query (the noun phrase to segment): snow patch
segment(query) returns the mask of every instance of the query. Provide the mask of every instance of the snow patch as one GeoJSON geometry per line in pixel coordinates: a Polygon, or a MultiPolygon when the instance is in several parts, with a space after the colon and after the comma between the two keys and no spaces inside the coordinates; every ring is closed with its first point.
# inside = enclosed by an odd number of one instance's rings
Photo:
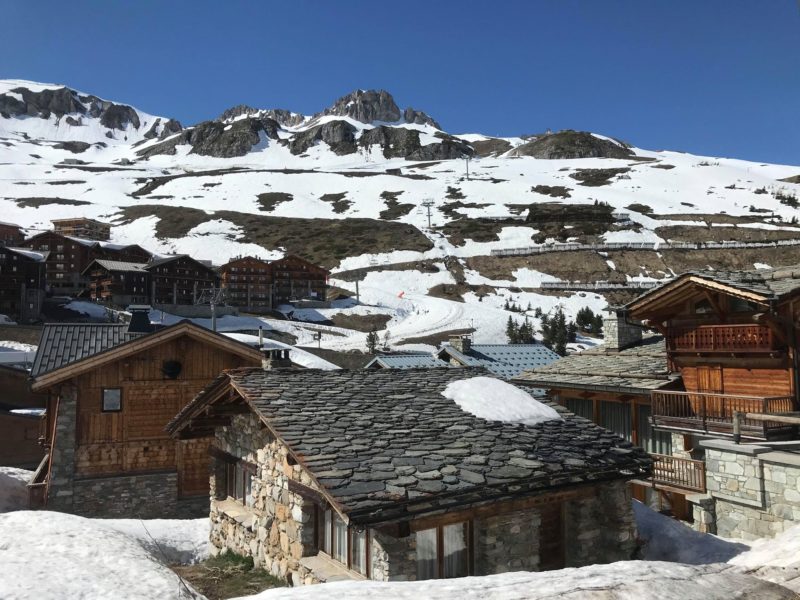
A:
{"type": "Polygon", "coordinates": [[[536,425],[549,420],[563,420],[555,409],[536,400],[528,393],[521,389],[504,381],[490,377],[480,376],[449,383],[442,393],[443,396],[454,401],[462,410],[485,420],[536,425]]]}
{"type": "Polygon", "coordinates": [[[27,508],[28,502],[28,497],[27,484],[32,478],[33,472],[28,470],[11,467],[0,467],[0,513],[19,510],[27,508]]]}

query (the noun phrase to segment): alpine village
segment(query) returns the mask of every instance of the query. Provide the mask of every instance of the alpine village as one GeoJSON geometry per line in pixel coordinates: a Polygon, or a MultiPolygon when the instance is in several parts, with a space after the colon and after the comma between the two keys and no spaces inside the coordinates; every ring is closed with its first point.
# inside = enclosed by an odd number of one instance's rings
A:
{"type": "MultiPolygon", "coordinates": [[[[239,105],[192,127],[61,85],[2,79],[0,86],[0,201],[6,221],[0,229],[0,563],[66,554],[64,582],[84,578],[81,561],[117,582],[124,571],[151,591],[118,598],[292,598],[286,590],[307,585],[322,592],[301,598],[545,598],[595,597],[587,589],[629,590],[602,598],[650,597],[650,588],[696,585],[719,595],[674,590],[682,598],[795,598],[800,571],[780,560],[759,576],[751,553],[779,547],[783,561],[800,546],[800,419],[800,168],[639,148],[611,137],[576,130],[547,131],[515,138],[451,134],[422,110],[400,108],[386,90],[356,90],[314,115],[239,105]],[[440,579],[464,581],[464,587],[435,587],[440,579]],[[120,572],[104,561],[125,555],[120,572]]],[[[113,597],[78,593],[72,582],[52,596],[40,576],[25,583],[32,597],[8,592],[0,572],[0,598],[113,597]]]]}

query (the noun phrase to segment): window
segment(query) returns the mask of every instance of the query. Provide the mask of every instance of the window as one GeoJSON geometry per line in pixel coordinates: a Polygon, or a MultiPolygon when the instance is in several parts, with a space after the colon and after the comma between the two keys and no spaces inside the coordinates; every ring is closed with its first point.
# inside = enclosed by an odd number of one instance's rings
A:
{"type": "Polygon", "coordinates": [[[466,521],[416,531],[417,575],[417,580],[463,577],[469,575],[471,568],[469,556],[470,532],[471,523],[466,521]]]}
{"type": "Polygon", "coordinates": [[[628,441],[632,441],[632,421],[630,404],[605,401],[600,401],[600,420],[599,425],[614,432],[628,441]]]}
{"type": "Polygon", "coordinates": [[[566,398],[564,401],[564,406],[569,410],[575,414],[590,420],[593,420],[594,416],[594,408],[592,399],[570,398],[566,398]]]}
{"type": "Polygon", "coordinates": [[[351,534],[351,561],[352,569],[364,575],[367,575],[367,530],[361,530],[359,531],[353,530],[351,534]]]}
{"type": "Polygon", "coordinates": [[[253,506],[254,500],[252,494],[252,484],[256,469],[254,465],[238,459],[232,456],[227,456],[222,459],[225,461],[225,469],[224,492],[218,495],[219,498],[231,498],[247,506],[253,506]]]}
{"type": "Polygon", "coordinates": [[[348,526],[338,513],[329,508],[323,509],[319,508],[317,514],[317,534],[318,546],[321,551],[327,553],[330,557],[351,569],[365,576],[369,577],[369,560],[370,537],[367,530],[359,530],[348,526]]]}
{"type": "Polygon", "coordinates": [[[103,388],[102,393],[102,412],[117,412],[121,410],[121,396],[122,398],[121,388],[103,388]]]}
{"type": "Polygon", "coordinates": [[[333,517],[333,542],[332,557],[336,560],[347,565],[348,549],[347,544],[348,538],[347,525],[337,513],[333,517]]]}

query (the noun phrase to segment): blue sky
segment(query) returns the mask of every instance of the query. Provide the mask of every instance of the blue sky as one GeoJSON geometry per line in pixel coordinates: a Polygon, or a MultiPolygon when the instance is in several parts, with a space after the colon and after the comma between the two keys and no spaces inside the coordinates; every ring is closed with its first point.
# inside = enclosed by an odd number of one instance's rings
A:
{"type": "Polygon", "coordinates": [[[434,116],[447,131],[509,135],[570,128],[609,134],[649,149],[667,149],[800,165],[800,7],[796,0],[633,0],[403,1],[201,1],[57,1],[6,0],[2,6],[0,76],[64,84],[189,124],[215,117],[227,107],[241,103],[313,113],[355,88],[389,89],[402,109],[410,105],[434,116]]]}

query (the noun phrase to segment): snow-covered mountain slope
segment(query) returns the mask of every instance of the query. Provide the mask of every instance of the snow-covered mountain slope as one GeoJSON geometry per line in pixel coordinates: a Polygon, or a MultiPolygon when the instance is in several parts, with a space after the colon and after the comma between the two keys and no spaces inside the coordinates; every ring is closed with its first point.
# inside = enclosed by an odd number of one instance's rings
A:
{"type": "MultiPolygon", "coordinates": [[[[431,116],[411,108],[401,109],[388,92],[358,90],[311,116],[287,110],[238,106],[224,112],[219,119],[181,128],[177,122],[63,87],[7,80],[0,83],[0,206],[5,221],[18,222],[32,231],[47,228],[52,218],[85,216],[114,222],[114,240],[140,244],[158,252],[185,252],[220,264],[241,253],[273,258],[290,251],[340,271],[383,271],[378,284],[384,297],[406,291],[417,272],[440,273],[437,280],[415,294],[441,296],[448,312],[473,315],[452,305],[476,304],[476,312],[500,311],[496,321],[507,319],[504,301],[539,302],[541,282],[653,280],[690,268],[776,266],[800,262],[800,244],[768,248],[677,250],[663,247],[668,242],[799,242],[800,167],[641,149],[605,135],[570,131],[506,138],[445,132],[431,116]],[[625,246],[555,254],[495,256],[491,253],[521,247],[544,247],[569,241],[625,246]]],[[[342,286],[354,289],[352,278],[343,274],[342,286]]],[[[397,319],[404,309],[392,306],[390,318],[397,319]]]]}

